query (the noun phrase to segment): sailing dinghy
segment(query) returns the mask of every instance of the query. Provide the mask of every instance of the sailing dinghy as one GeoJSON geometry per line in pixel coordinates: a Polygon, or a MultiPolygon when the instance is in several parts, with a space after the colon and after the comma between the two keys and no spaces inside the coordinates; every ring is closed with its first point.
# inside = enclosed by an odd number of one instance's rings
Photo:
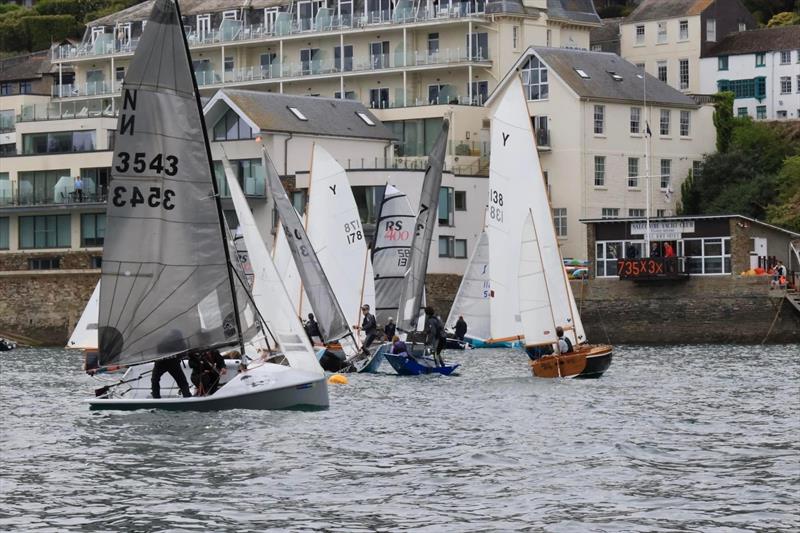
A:
{"type": "Polygon", "coordinates": [[[511,333],[520,327],[524,336],[526,351],[530,354],[533,375],[537,377],[598,377],[611,365],[612,349],[611,345],[588,345],[585,334],[559,249],[546,188],[520,78],[516,78],[500,95],[491,117],[490,205],[488,226],[490,253],[493,257],[505,257],[508,261],[491,263],[492,296],[490,300],[492,329],[505,327],[511,333]],[[557,326],[569,338],[575,350],[565,353],[558,353],[557,326]],[[554,345],[556,353],[545,355],[540,354],[553,351],[554,345]]]}
{"type": "Polygon", "coordinates": [[[178,5],[170,0],[157,0],[124,82],[113,161],[99,301],[99,366],[124,365],[131,366],[121,380],[96,390],[97,397],[88,401],[92,409],[128,409],[151,408],[179,410],[326,408],[329,402],[325,376],[312,354],[287,358],[294,367],[256,361],[242,368],[239,361],[229,360],[218,390],[210,396],[177,397],[175,383],[166,373],[161,381],[162,398],[152,399],[149,384],[154,362],[171,358],[180,359],[191,351],[234,348],[245,354],[244,332],[258,327],[251,303],[241,301],[246,283],[231,260],[231,243],[226,229],[213,170],[207,134],[178,5]]]}

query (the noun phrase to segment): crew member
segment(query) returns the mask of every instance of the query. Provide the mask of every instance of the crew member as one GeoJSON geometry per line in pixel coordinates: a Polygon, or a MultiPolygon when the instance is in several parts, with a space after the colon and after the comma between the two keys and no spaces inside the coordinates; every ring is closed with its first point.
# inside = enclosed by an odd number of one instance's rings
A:
{"type": "Polygon", "coordinates": [[[227,372],[225,361],[218,350],[205,350],[191,353],[189,359],[189,364],[192,369],[191,379],[196,388],[197,396],[204,396],[213,394],[219,387],[220,380],[227,372]]]}
{"type": "Polygon", "coordinates": [[[438,366],[444,366],[444,362],[441,356],[441,352],[446,343],[446,336],[443,324],[439,318],[435,314],[435,309],[429,306],[425,308],[426,319],[425,324],[426,344],[430,349],[434,356],[434,360],[438,366]]]}
{"type": "Polygon", "coordinates": [[[154,363],[151,378],[151,386],[152,398],[156,399],[160,399],[160,380],[164,373],[169,373],[174,380],[180,391],[183,397],[191,397],[188,382],[181,366],[179,357],[175,356],[159,360],[154,363]]]}
{"type": "MultiPolygon", "coordinates": [[[[362,306],[362,312],[363,318],[360,328],[365,333],[366,337],[363,345],[362,346],[362,353],[367,356],[370,355],[368,348],[378,335],[378,330],[375,316],[370,313],[370,307],[367,303],[362,306]]],[[[355,329],[359,329],[359,326],[355,326],[355,329]]]]}
{"type": "Polygon", "coordinates": [[[391,340],[394,338],[396,331],[396,325],[395,325],[392,317],[389,317],[387,323],[384,327],[384,332],[387,340],[391,340]]]}
{"type": "Polygon", "coordinates": [[[313,344],[314,340],[313,337],[318,337],[321,343],[325,343],[321,335],[318,323],[316,321],[313,313],[308,313],[308,320],[305,324],[305,329],[310,340],[313,344]]]}
{"type": "Polygon", "coordinates": [[[458,319],[455,325],[455,338],[461,341],[463,341],[465,337],[467,330],[467,324],[464,319],[463,315],[459,315],[458,319]]]}
{"type": "Polygon", "coordinates": [[[572,352],[573,350],[572,342],[568,337],[564,336],[564,332],[561,326],[556,327],[556,332],[558,339],[557,343],[558,345],[558,350],[559,354],[563,354],[572,352]]]}

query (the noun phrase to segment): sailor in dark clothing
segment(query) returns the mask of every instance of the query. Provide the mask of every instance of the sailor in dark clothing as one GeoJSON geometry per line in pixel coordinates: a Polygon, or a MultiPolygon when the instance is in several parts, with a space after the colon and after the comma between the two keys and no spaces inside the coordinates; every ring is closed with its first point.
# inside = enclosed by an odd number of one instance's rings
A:
{"type": "Polygon", "coordinates": [[[313,344],[314,340],[313,337],[318,337],[321,342],[324,343],[324,340],[321,335],[318,323],[317,323],[313,314],[309,312],[308,316],[308,320],[305,324],[305,329],[310,340],[313,344]]]}
{"type": "Polygon", "coordinates": [[[192,369],[191,379],[196,388],[196,395],[201,396],[212,395],[219,387],[220,380],[227,372],[225,361],[218,350],[207,350],[205,351],[191,353],[189,359],[189,364],[192,369]]]}
{"type": "Polygon", "coordinates": [[[384,333],[388,341],[392,340],[395,335],[396,331],[396,326],[393,320],[393,318],[389,317],[388,322],[384,327],[384,333]]]}
{"type": "Polygon", "coordinates": [[[463,342],[467,329],[467,324],[464,320],[463,316],[459,315],[458,319],[455,325],[455,338],[463,342]]]}
{"type": "Polygon", "coordinates": [[[191,397],[188,382],[182,368],[179,357],[170,357],[168,358],[159,360],[154,363],[151,378],[151,386],[152,398],[157,399],[161,398],[160,391],[160,380],[164,373],[169,373],[174,380],[180,391],[183,397],[191,397]]]}
{"type": "Polygon", "coordinates": [[[530,359],[534,361],[544,356],[553,354],[553,347],[550,345],[539,345],[537,346],[526,346],[525,350],[530,359]]]}
{"type": "Polygon", "coordinates": [[[426,344],[430,349],[433,354],[436,364],[440,366],[444,366],[444,362],[441,356],[441,352],[446,343],[446,336],[444,327],[440,319],[435,315],[435,311],[432,307],[428,306],[425,310],[426,319],[424,332],[426,335],[426,344]]]}
{"type": "MultiPolygon", "coordinates": [[[[365,303],[362,307],[363,320],[360,328],[365,333],[366,337],[363,345],[362,346],[362,353],[369,355],[368,347],[369,347],[378,335],[378,330],[375,316],[369,312],[370,306],[365,303]]],[[[359,329],[357,325],[355,329],[359,329]]]]}

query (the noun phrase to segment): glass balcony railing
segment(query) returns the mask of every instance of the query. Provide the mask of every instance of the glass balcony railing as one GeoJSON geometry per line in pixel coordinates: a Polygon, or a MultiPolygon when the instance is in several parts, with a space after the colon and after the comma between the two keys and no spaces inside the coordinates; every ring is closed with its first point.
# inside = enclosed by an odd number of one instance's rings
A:
{"type": "Polygon", "coordinates": [[[20,112],[17,116],[17,122],[27,122],[81,118],[114,117],[117,115],[116,110],[109,99],[98,99],[78,102],[71,101],[61,102],[53,102],[45,104],[35,104],[23,105],[20,112]]]}
{"type": "Polygon", "coordinates": [[[118,91],[121,84],[113,84],[107,81],[95,81],[78,84],[54,84],[52,88],[52,92],[51,96],[55,98],[81,97],[103,95],[108,95],[118,91]]]}
{"type": "MultiPolygon", "coordinates": [[[[331,8],[321,8],[314,18],[299,18],[287,12],[280,12],[276,18],[267,23],[249,25],[239,21],[226,20],[217,30],[200,31],[196,28],[185,26],[187,37],[190,47],[201,47],[215,44],[268,39],[311,33],[318,33],[356,29],[379,25],[408,24],[421,22],[440,21],[484,16],[484,2],[473,0],[438,9],[414,9],[410,2],[399,2],[394,8],[382,11],[335,16],[331,8]]],[[[100,38],[77,46],[65,45],[54,48],[52,55],[54,61],[117,54],[128,54],[135,51],[139,38],[114,39],[111,34],[105,34],[100,38]]]]}

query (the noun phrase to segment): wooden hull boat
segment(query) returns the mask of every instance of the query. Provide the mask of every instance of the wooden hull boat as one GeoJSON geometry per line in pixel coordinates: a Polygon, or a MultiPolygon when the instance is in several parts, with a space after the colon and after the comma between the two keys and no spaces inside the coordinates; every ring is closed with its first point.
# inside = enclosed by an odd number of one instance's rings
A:
{"type": "Polygon", "coordinates": [[[599,378],[610,366],[612,359],[612,347],[608,345],[580,345],[572,352],[561,355],[547,355],[530,362],[532,372],[535,377],[548,378],[575,378],[584,379],[599,378]]]}
{"type": "Polygon", "coordinates": [[[435,363],[432,357],[427,356],[421,357],[386,353],[384,356],[397,373],[404,376],[430,374],[436,373],[444,375],[451,375],[460,366],[459,364],[439,366],[435,363]]]}

